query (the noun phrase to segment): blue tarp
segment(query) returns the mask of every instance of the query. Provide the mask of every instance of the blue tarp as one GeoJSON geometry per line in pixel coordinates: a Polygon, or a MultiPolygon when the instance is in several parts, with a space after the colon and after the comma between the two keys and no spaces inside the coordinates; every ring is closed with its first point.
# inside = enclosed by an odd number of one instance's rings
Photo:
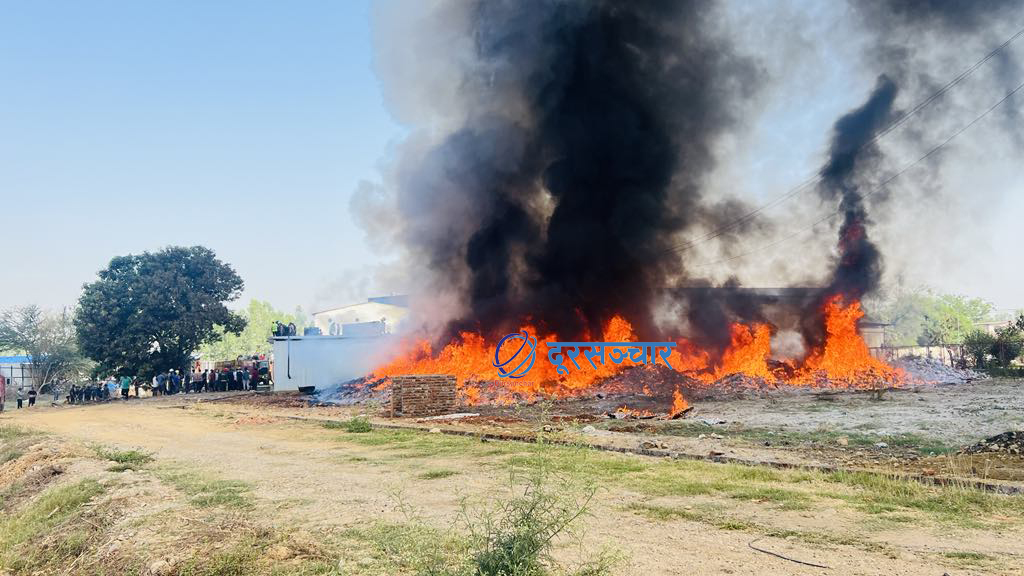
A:
{"type": "Polygon", "coordinates": [[[0,356],[0,364],[17,364],[30,363],[30,358],[27,356],[21,355],[23,356],[0,356]]]}

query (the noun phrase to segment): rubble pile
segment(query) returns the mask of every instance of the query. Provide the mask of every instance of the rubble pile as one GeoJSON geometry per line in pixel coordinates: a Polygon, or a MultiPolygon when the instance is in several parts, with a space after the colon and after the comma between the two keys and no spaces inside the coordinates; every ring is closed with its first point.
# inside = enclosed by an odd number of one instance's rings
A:
{"type": "Polygon", "coordinates": [[[960,369],[949,366],[936,359],[917,356],[907,356],[893,361],[893,365],[904,370],[912,382],[935,384],[960,384],[983,378],[985,375],[970,369],[960,369]]]}
{"type": "Polygon", "coordinates": [[[962,450],[961,452],[967,454],[994,453],[1004,453],[1014,455],[1020,455],[1024,454],[1024,432],[1020,431],[1010,431],[986,439],[962,450]]]}

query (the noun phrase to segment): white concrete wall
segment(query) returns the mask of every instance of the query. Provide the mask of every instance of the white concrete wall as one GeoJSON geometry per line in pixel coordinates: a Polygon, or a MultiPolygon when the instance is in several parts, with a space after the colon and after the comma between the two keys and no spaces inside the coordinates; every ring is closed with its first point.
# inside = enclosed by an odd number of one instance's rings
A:
{"type": "Polygon", "coordinates": [[[319,312],[313,314],[313,325],[321,329],[323,335],[328,335],[331,323],[342,324],[361,322],[368,322],[384,320],[389,333],[395,333],[399,325],[408,316],[409,308],[373,302],[365,302],[341,308],[319,312]]]}
{"type": "Polygon", "coordinates": [[[383,359],[389,347],[397,346],[397,338],[389,336],[360,338],[352,337],[312,336],[273,340],[274,363],[273,376],[275,391],[296,390],[300,387],[313,386],[319,390],[366,375],[383,359]]]}

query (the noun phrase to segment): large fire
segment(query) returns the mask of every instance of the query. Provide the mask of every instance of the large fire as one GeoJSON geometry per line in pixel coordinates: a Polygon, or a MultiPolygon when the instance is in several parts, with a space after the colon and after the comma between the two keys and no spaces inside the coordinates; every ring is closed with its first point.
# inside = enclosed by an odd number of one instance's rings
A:
{"type": "MultiPolygon", "coordinates": [[[[813,349],[801,360],[772,360],[772,327],[767,324],[732,324],[730,345],[716,358],[685,339],[679,340],[668,361],[678,371],[705,386],[713,386],[724,378],[739,375],[741,381],[760,385],[820,386],[858,388],[900,385],[903,376],[901,371],[872,356],[858,329],[858,322],[864,314],[857,300],[845,304],[839,295],[827,300],[823,313],[825,333],[823,345],[813,349]]],[[[462,332],[459,338],[436,352],[427,340],[414,343],[396,358],[376,369],[370,378],[381,379],[403,374],[452,374],[456,376],[461,397],[468,404],[487,402],[508,403],[545,396],[564,397],[584,394],[597,384],[628,368],[655,370],[651,365],[638,367],[628,359],[617,365],[607,358],[593,367],[582,357],[579,371],[567,362],[568,374],[559,374],[548,360],[544,341],[559,341],[558,335],[538,333],[528,322],[520,328],[537,338],[536,359],[529,373],[520,379],[507,378],[499,379],[494,364],[495,344],[475,332],[462,332]],[[485,388],[492,393],[496,386],[500,394],[483,395],[485,388]]],[[[637,342],[638,338],[627,321],[617,315],[606,326],[599,342],[637,342]]],[[[688,406],[677,384],[671,392],[672,404],[669,417],[681,414],[688,406]]],[[[508,360],[516,351],[513,345],[500,350],[499,361],[508,360]]],[[[651,390],[644,384],[643,393],[652,394],[651,390]]]]}

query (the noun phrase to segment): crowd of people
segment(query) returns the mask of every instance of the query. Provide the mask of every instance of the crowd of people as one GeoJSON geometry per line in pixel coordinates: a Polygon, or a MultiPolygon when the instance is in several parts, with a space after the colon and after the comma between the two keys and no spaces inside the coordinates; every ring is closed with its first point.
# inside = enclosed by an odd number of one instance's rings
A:
{"type": "MultiPolygon", "coordinates": [[[[53,382],[48,385],[52,391],[54,405],[59,401],[61,390],[66,390],[65,400],[67,404],[84,404],[108,401],[119,394],[122,399],[129,399],[134,391],[134,397],[140,397],[144,390],[153,396],[213,392],[240,391],[255,390],[263,377],[256,365],[242,367],[186,371],[174,369],[166,370],[148,379],[124,375],[119,378],[112,376],[103,381],[70,384],[53,382]]],[[[15,395],[17,409],[23,408],[27,398],[29,408],[35,405],[38,393],[34,386],[19,384],[15,395]]],[[[5,379],[0,374],[0,405],[2,405],[7,388],[5,379]]]]}
{"type": "Polygon", "coordinates": [[[169,395],[181,393],[219,392],[241,390],[255,390],[260,377],[256,366],[232,368],[231,369],[194,371],[194,372],[171,370],[164,372],[153,377],[151,387],[154,396],[169,395]]]}

